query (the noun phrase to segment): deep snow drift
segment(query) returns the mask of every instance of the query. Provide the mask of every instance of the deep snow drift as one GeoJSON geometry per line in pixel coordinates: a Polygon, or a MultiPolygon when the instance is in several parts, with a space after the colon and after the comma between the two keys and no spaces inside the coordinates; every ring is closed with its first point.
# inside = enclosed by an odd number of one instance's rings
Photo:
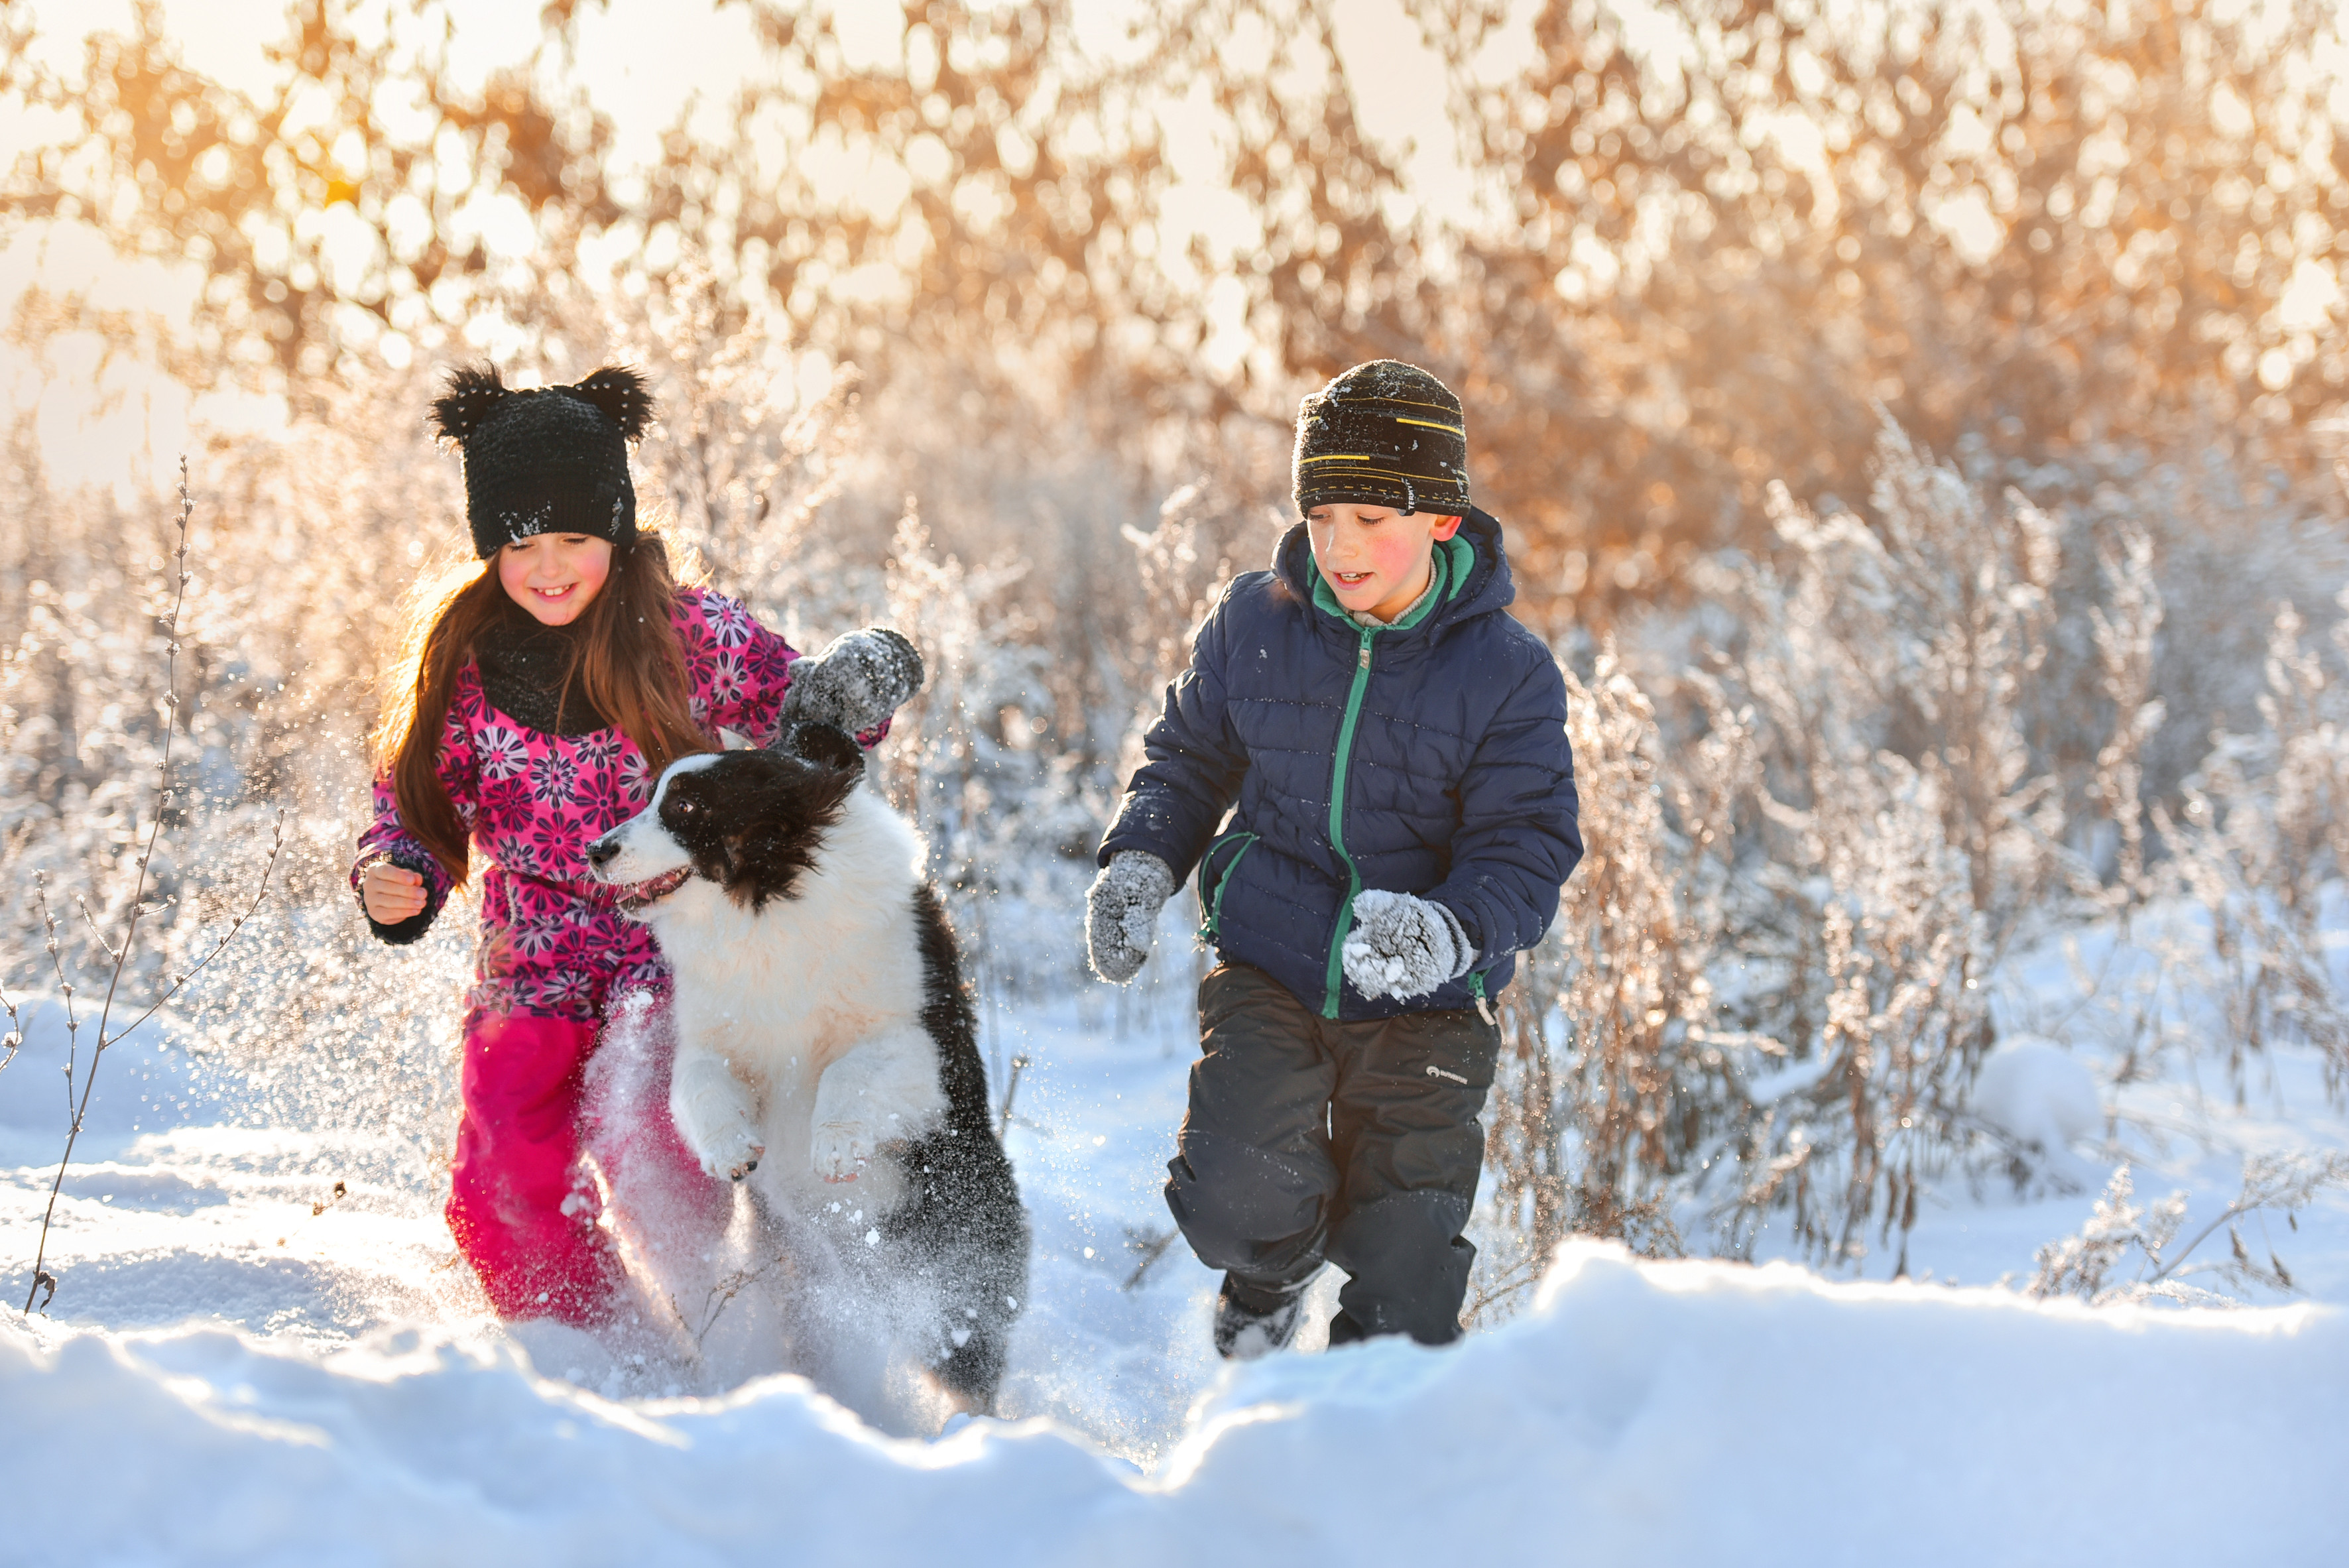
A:
{"type": "Polygon", "coordinates": [[[1638,1264],[1607,1245],[1569,1243],[1527,1316],[1443,1353],[1392,1342],[1257,1364],[1219,1379],[1154,1480],[1136,1476],[1050,1420],[975,1424],[935,1443],[884,1440],[792,1377],[753,1384],[725,1398],[615,1404],[533,1375],[516,1355],[438,1328],[393,1329],[321,1358],[219,1329],[68,1336],[44,1351],[20,1328],[0,1336],[0,1401],[27,1442],[11,1467],[11,1537],[55,1562],[732,1562],[740,1552],[781,1551],[787,1559],[1098,1563],[1455,1560],[1463,1549],[1588,1563],[2319,1561],[2349,1525],[2338,1398],[2349,1382],[2349,1333],[2339,1313],[2308,1305],[2214,1315],[2033,1305],[1997,1290],[1824,1284],[1788,1265],[1638,1264]]]}
{"type": "MultiPolygon", "coordinates": [[[[1609,1245],[1568,1243],[1525,1314],[1440,1353],[1387,1342],[1225,1369],[1206,1346],[1212,1277],[1176,1245],[1147,1260],[1166,1224],[1156,1185],[1182,1103],[1190,1028],[1179,958],[1152,985],[990,1016],[995,1068],[1026,1057],[1008,1139],[1038,1232],[1031,1301],[1015,1333],[1002,1420],[965,1423],[940,1439],[885,1436],[796,1377],[751,1377],[756,1366],[616,1367],[562,1335],[503,1333],[452,1260],[429,1147],[439,1066],[409,1051],[403,1081],[368,1086],[336,1067],[307,1099],[190,1062],[169,1037],[139,1037],[109,1057],[50,1248],[62,1284],[52,1317],[16,1315],[62,1121],[53,1007],[0,1083],[0,1276],[18,1293],[0,1328],[0,1401],[16,1440],[0,1563],[309,1563],[898,1561],[944,1551],[957,1563],[1447,1562],[1466,1553],[1560,1563],[2323,1561],[2349,1530],[2349,1433],[2337,1410],[2349,1375],[2349,1205],[2336,1191],[2273,1234],[2308,1297],[2231,1311],[2033,1302],[2000,1277],[2029,1277],[2035,1245],[2080,1226],[2095,1188],[1936,1192],[1909,1248],[1922,1283],[1824,1278],[1790,1264],[1642,1263],[1609,1245]]],[[[2344,1143],[2311,1057],[2276,1052],[2239,1110],[2172,1082],[2099,1088],[2093,1050],[2038,1041],[1989,1076],[2002,1117],[2075,1133],[2083,1086],[2110,1101],[2148,1192],[2181,1185],[2200,1214],[2225,1204],[2245,1150],[2344,1143]]],[[[2102,1128],[2062,1153],[2091,1184],[2110,1166],[2102,1128]]]]}

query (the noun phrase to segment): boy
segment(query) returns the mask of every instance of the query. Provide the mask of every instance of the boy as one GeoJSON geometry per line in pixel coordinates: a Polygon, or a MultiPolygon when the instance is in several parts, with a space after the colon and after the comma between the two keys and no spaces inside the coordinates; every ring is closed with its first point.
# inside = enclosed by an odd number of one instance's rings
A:
{"type": "Polygon", "coordinates": [[[1206,936],[1221,959],[1200,988],[1202,1047],[1165,1197],[1201,1260],[1226,1272],[1213,1330],[1219,1353],[1245,1359],[1290,1342],[1306,1285],[1326,1259],[1350,1274],[1329,1332],[1331,1345],[1398,1331],[1431,1346],[1454,1340],[1475,1248],[1463,1238],[1481,1169],[1481,1112],[1499,1047],[1489,1003],[1555,915],[1560,886],[1581,855],[1563,678],[1546,646],[1505,612],[1514,595],[1497,521],[1469,505],[1461,404],[1428,372],[1384,359],[1352,367],[1301,404],[1293,483],[1301,522],[1283,535],[1271,571],[1239,576],[1204,623],[1099,855],[1102,870],[1088,895],[1088,947],[1097,974],[1120,985],[1138,972],[1160,907],[1195,863],[1206,936]]]}

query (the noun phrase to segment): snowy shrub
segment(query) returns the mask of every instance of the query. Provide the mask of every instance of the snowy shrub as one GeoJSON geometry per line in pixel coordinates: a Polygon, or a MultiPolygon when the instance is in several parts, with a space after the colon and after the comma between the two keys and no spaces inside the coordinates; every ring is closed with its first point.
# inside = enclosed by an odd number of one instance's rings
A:
{"type": "MultiPolygon", "coordinates": [[[[156,926],[178,900],[166,887],[159,851],[175,786],[172,752],[181,700],[178,676],[190,583],[188,530],[193,507],[183,462],[171,553],[159,594],[155,630],[161,652],[153,764],[135,779],[119,779],[133,816],[132,835],[121,847],[128,869],[102,916],[78,894],[74,903],[99,954],[95,962],[67,965],[46,872],[33,873],[30,903],[43,926],[42,952],[55,978],[67,1038],[64,1072],[67,1114],[57,1166],[39,1229],[24,1312],[47,1307],[59,1284],[43,1266],[59,1191],[84,1128],[105,1055],[167,1004],[224,950],[264,896],[283,843],[282,815],[243,905],[202,933],[202,950],[183,954],[171,972],[153,974],[168,958],[157,942],[140,942],[142,925],[156,926]],[[85,1021],[92,1026],[86,1043],[79,1031],[85,1021]]],[[[13,1060],[24,1039],[21,1008],[0,984],[0,1003],[10,1020],[0,1068],[13,1060]]],[[[30,638],[16,652],[24,659],[30,638]]]]}
{"type": "Polygon", "coordinates": [[[2281,1214],[2297,1229],[2296,1213],[2324,1189],[2349,1182],[2349,1156],[2255,1156],[2246,1162],[2240,1195],[2180,1246],[2177,1242],[2189,1212],[2185,1194],[2178,1191],[2147,1208],[2133,1202],[2134,1182],[2127,1165],[2116,1170],[2083,1230],[2041,1247],[2029,1293],[2037,1297],[2071,1295],[2098,1305],[2166,1300],[2190,1305],[2234,1305],[2238,1300],[2220,1292],[2184,1283],[2189,1276],[2210,1277],[2238,1290],[2254,1286],[2289,1292],[2296,1287],[2286,1264],[2270,1248],[2263,1263],[2254,1256],[2240,1228],[2243,1217],[2268,1211],[2281,1214]],[[2189,1264],[2191,1253],[2223,1225],[2230,1234],[2230,1256],[2220,1263],[2189,1264]],[[2128,1279],[2115,1277],[2134,1255],[2137,1262],[2128,1279]]]}
{"type": "MultiPolygon", "coordinates": [[[[2199,777],[2189,780],[2177,817],[2157,805],[2156,817],[2174,886],[2203,905],[2211,923],[2208,965],[2224,1009],[2223,1051],[2239,1101],[2242,1095],[2246,1057],[2277,1037],[2306,1041],[2324,1053],[2328,1088],[2337,1096],[2349,1088],[2349,999],[2339,994],[2319,930],[2323,889],[2349,872],[2349,691],[2303,641],[2304,622],[2288,601],[2276,613],[2266,665],[2267,688],[2258,706],[2265,727],[2250,735],[2220,733],[2199,777]]],[[[2341,622],[2331,635],[2338,656],[2349,656],[2349,622],[2341,622]]]]}
{"type": "Polygon", "coordinates": [[[1011,560],[978,571],[936,551],[920,516],[909,506],[897,529],[888,574],[888,621],[916,641],[928,665],[925,690],[902,710],[885,757],[885,775],[929,837],[933,873],[946,888],[976,969],[1017,986],[1022,980],[1061,977],[1081,960],[1074,922],[1051,923],[1050,911],[1068,907],[1079,885],[1067,850],[1092,836],[1096,812],[1069,759],[1040,746],[1044,699],[1047,651],[1017,636],[1011,591],[1031,568],[1011,560]]]}
{"type": "Polygon", "coordinates": [[[775,617],[788,638],[809,651],[878,608],[880,549],[822,526],[824,509],[840,495],[861,442],[859,373],[852,364],[828,371],[820,388],[802,396],[786,336],[767,315],[734,304],[705,265],[687,264],[666,290],[648,294],[614,325],[601,356],[647,367],[658,419],[637,451],[637,460],[659,490],[657,507],[714,587],[775,617]]]}
{"type": "Polygon", "coordinates": [[[1478,1286],[1489,1310],[1564,1231],[1586,1230],[1670,1252],[1699,1216],[1713,1251],[1748,1256],[1773,1224],[1816,1260],[1855,1264],[1875,1244],[1904,1243],[1922,1186],[1955,1171],[2075,1185],[2073,1141],[2095,1134],[2102,1117],[2095,1084],[2068,1053],[2020,1042],[1996,1055],[1986,988],[2015,946],[2089,919],[2129,919],[2151,901],[2184,892],[2208,910],[2211,940],[2198,947],[2163,928],[2171,983],[2215,969],[2225,1026],[2210,1032],[2241,1092],[2243,1055],[2283,1037],[2323,1049],[2336,1090],[2349,1058],[2349,1019],[2322,948],[2323,892],[2349,864],[2349,719],[2333,671],[2349,659],[2349,632],[2335,628],[2330,662],[2309,649],[2289,604],[2275,624],[2254,734],[2222,734],[2174,813],[2152,781],[2175,751],[2172,700],[2209,716],[2219,672],[2180,687],[2163,634],[2174,597],[2206,614],[2221,599],[2202,553],[2187,546],[2189,508],[2149,506],[2141,523],[2107,486],[2088,529],[2012,492],[1992,507],[1955,465],[1930,460],[1889,424],[1880,434],[1869,518],[1815,511],[1773,492],[1779,550],[1757,561],[1729,556],[1694,576],[1707,599],[1626,665],[1603,652],[1590,686],[1573,686],[1571,723],[1590,853],[1567,889],[1557,934],[1528,959],[1511,1007],[1487,1149],[1495,1181],[1478,1286]],[[2084,568],[2063,559],[2065,541],[2094,557],[2084,568]]]}
{"type": "Polygon", "coordinates": [[[1715,1251],[1750,1256],[1765,1228],[1783,1221],[1797,1249],[1823,1261],[1855,1264],[1874,1245],[1905,1245],[1921,1187],[1942,1172],[2005,1161],[2033,1140],[1978,1114],[1974,1076],[1992,1037],[1985,982],[2020,933],[2144,896],[2139,758],[2162,714],[2148,690],[2160,603],[2143,532],[2116,530],[2101,553],[2102,603],[2059,603],[2059,525],[2018,494],[1991,506],[1953,466],[1931,460],[1889,423],[1879,436],[1872,526],[1848,511],[1821,515],[1774,491],[1778,553],[1715,566],[1705,583],[1717,610],[1690,623],[1714,641],[1641,683],[1609,649],[1588,686],[1569,676],[1571,724],[1589,854],[1567,888],[1559,921],[1514,995],[1487,1152],[1495,1178],[1486,1294],[1566,1230],[1589,1231],[1668,1252],[1684,1244],[1674,1216],[1702,1215],[1715,1251]],[[2035,763],[2027,731],[2050,627],[2070,616],[2091,627],[2114,724],[2075,790],[2116,843],[2111,889],[2079,852],[2061,779],[2035,763]]]}
{"type": "Polygon", "coordinates": [[[1982,980],[2026,912],[2071,881],[2057,793],[2029,768],[2019,696],[2042,655],[2056,559],[2053,526],[2019,495],[1992,509],[1950,467],[1930,461],[1889,425],[1878,440],[1873,531],[1847,512],[1822,519],[1779,492],[1775,505],[1786,565],[1750,564],[1734,583],[1742,640],[1717,658],[1712,707],[1751,724],[1760,764],[1743,809],[1746,840],[1723,935],[1738,983],[1724,985],[1724,1022],[1778,1047],[1776,1059],[1752,1061],[1744,1076],[1751,1109],[1737,1168],[1713,1208],[1723,1246],[1743,1253],[1771,1212],[1787,1211],[1797,1243],[1825,1259],[1857,1260],[1872,1221],[1884,1240],[1913,1224],[1918,1184],[1965,1150],[1955,1121],[1988,1032],[1982,980]]]}
{"type": "Polygon", "coordinates": [[[1608,648],[1588,686],[1568,670],[1569,727],[1588,843],[1585,859],[1567,885],[1552,937],[1522,958],[1518,981],[1502,995],[1503,1053],[1487,1117],[1486,1163],[1495,1175],[1476,1295],[1480,1306],[1502,1303],[1527,1284],[1568,1232],[1624,1238],[1645,1251],[1677,1256],[1683,1246],[1671,1211],[1679,1178],[1702,1165],[1702,1150],[1736,1130],[1735,1093],[1726,1081],[1733,1041],[1707,1030],[1716,1011],[1705,967],[1718,954],[1720,899],[1730,846],[1733,785],[1750,764],[1740,733],[1726,725],[1702,742],[1692,768],[1671,783],[1653,707],[1608,648]],[[1663,791],[1671,786],[1677,811],[1668,818],[1663,791]]]}

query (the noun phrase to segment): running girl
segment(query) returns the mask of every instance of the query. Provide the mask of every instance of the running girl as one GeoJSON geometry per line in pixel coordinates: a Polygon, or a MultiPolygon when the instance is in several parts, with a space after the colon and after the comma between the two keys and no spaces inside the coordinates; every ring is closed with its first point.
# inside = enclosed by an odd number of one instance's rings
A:
{"type": "MultiPolygon", "coordinates": [[[[921,679],[919,662],[895,634],[849,633],[818,659],[804,659],[730,599],[677,582],[661,536],[639,528],[626,452],[652,415],[643,379],[626,368],[603,368],[574,386],[512,391],[488,368],[458,370],[432,409],[437,431],[462,449],[471,539],[482,566],[420,600],[374,740],[376,813],[351,877],[374,934],[391,944],[419,939],[481,855],[479,952],[463,1026],[460,1119],[446,1213],[454,1237],[501,1316],[595,1325],[611,1315],[623,1274],[579,1161],[582,1075],[609,1006],[633,989],[664,990],[667,974],[648,931],[621,916],[616,892],[589,878],[585,844],[646,807],[653,780],[678,757],[715,749],[721,727],[764,746],[795,717],[833,722],[871,744],[921,679]]],[[[666,1125],[646,1152],[677,1168],[680,1182],[705,1181],[666,1125]]]]}

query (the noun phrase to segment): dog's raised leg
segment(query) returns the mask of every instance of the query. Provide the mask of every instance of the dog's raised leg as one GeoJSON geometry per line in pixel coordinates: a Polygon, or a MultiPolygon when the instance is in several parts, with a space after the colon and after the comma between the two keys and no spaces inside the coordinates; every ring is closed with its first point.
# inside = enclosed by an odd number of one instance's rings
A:
{"type": "Polygon", "coordinates": [[[892,1028],[867,1039],[824,1068],[817,1088],[812,1117],[811,1159],[813,1172],[826,1181],[854,1181],[883,1146],[917,1138],[927,1132],[943,1118],[947,1105],[939,1079],[936,1045],[917,1026],[892,1028]]]}
{"type": "Polygon", "coordinates": [[[724,1059],[708,1052],[680,1048],[672,1069],[669,1109],[679,1135],[710,1177],[739,1181],[756,1168],[765,1150],[759,1139],[752,1094],[724,1059]]]}

